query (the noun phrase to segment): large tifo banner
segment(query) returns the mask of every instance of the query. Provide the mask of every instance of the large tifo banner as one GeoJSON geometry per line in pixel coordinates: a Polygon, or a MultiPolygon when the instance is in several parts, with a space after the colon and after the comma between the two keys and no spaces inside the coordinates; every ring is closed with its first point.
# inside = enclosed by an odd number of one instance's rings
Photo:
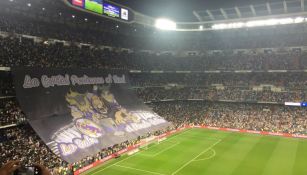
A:
{"type": "Polygon", "coordinates": [[[52,69],[27,68],[23,69],[13,69],[14,81],[18,100],[31,125],[38,134],[54,153],[60,156],[65,160],[71,163],[78,161],[84,157],[94,155],[102,149],[127,140],[134,139],[141,135],[170,126],[170,124],[147,107],[134,94],[129,88],[128,78],[126,72],[88,69],[52,69]]]}

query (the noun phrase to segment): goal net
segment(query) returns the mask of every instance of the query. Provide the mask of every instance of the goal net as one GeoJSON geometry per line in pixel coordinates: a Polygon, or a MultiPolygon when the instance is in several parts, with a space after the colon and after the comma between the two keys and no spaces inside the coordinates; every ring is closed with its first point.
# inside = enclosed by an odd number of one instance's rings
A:
{"type": "Polygon", "coordinates": [[[158,144],[162,141],[166,139],[165,137],[161,138],[157,136],[153,136],[146,138],[141,141],[142,145],[141,143],[142,146],[139,147],[142,149],[147,150],[149,146],[150,147],[152,145],[158,144]]]}

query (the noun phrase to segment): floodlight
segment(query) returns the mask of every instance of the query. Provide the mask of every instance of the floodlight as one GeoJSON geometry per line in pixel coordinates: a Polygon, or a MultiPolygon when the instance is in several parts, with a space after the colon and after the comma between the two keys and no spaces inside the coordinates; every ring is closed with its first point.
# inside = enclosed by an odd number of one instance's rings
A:
{"type": "Polygon", "coordinates": [[[304,18],[302,17],[298,17],[294,19],[295,24],[296,23],[300,23],[304,22],[304,18]]]}
{"type": "Polygon", "coordinates": [[[280,22],[280,24],[291,24],[295,21],[294,20],[293,18],[284,18],[286,19],[281,19],[280,22]]]}
{"type": "Polygon", "coordinates": [[[215,30],[230,29],[248,27],[254,27],[265,26],[282,25],[287,24],[300,23],[307,22],[307,18],[301,17],[292,18],[288,17],[289,18],[281,18],[277,19],[273,18],[272,19],[254,20],[250,21],[233,23],[229,23],[225,24],[226,23],[216,24],[212,25],[211,28],[215,30]]]}
{"type": "Polygon", "coordinates": [[[176,30],[176,23],[173,21],[166,19],[157,19],[155,23],[155,27],[159,29],[166,30],[176,30]]]}

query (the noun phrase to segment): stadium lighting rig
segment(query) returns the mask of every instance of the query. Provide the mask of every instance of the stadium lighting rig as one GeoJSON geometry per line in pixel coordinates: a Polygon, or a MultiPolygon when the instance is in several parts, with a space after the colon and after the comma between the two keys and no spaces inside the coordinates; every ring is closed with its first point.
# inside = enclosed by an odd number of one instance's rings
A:
{"type": "Polygon", "coordinates": [[[283,25],[286,24],[293,24],[307,22],[307,18],[301,17],[296,17],[294,18],[285,18],[273,19],[275,18],[269,19],[259,20],[255,20],[244,22],[226,23],[216,24],[212,25],[212,29],[215,30],[229,29],[242,28],[258,27],[265,26],[283,25]]]}
{"type": "MultiPolygon", "coordinates": [[[[256,20],[245,21],[241,21],[229,23],[222,23],[212,24],[209,30],[216,30],[235,29],[244,28],[261,27],[270,26],[281,25],[292,24],[307,23],[307,18],[300,16],[296,17],[278,18],[272,18],[256,20]]],[[[177,28],[177,23],[168,19],[157,19],[155,23],[155,27],[162,30],[177,31],[181,31],[181,29],[177,28]]],[[[200,30],[205,30],[204,26],[203,25],[199,25],[198,29],[194,29],[195,31],[200,30]]],[[[208,30],[208,29],[209,28],[205,29],[208,30]]]]}
{"type": "Polygon", "coordinates": [[[177,25],[174,21],[167,19],[159,18],[161,19],[157,19],[155,22],[155,27],[162,30],[176,30],[177,26],[177,25]]]}

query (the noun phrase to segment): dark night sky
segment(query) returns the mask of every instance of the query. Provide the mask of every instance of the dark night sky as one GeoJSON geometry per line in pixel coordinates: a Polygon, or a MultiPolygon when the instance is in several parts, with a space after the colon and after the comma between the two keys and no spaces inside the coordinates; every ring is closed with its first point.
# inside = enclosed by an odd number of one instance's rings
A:
{"type": "Polygon", "coordinates": [[[194,9],[195,10],[217,9],[238,6],[244,6],[254,4],[260,4],[265,3],[269,1],[270,2],[283,1],[281,0],[110,0],[129,7],[135,10],[150,16],[157,17],[166,17],[176,21],[197,21],[197,20],[192,13],[194,9]]]}

